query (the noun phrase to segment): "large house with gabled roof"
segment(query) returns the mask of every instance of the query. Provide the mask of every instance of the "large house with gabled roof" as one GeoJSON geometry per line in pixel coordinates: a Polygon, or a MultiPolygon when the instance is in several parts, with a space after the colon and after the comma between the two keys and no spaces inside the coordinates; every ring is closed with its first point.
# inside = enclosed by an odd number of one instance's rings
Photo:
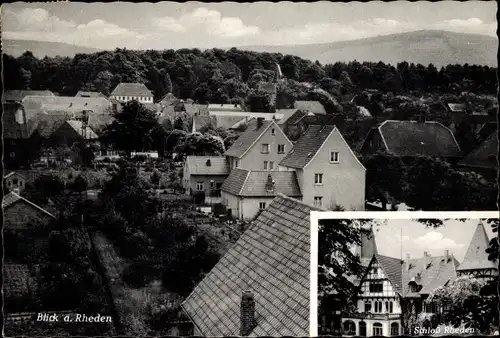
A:
{"type": "MultiPolygon", "coordinates": [[[[429,295],[439,287],[444,287],[462,276],[472,276],[476,278],[492,279],[498,277],[498,268],[495,263],[489,260],[486,251],[489,245],[489,240],[483,224],[479,221],[465,256],[461,263],[447,249],[442,256],[433,256],[426,252],[421,257],[411,258],[408,253],[405,259],[390,257],[378,254],[373,234],[370,238],[363,238],[361,248],[355,249],[366,269],[361,279],[353,282],[358,291],[355,299],[356,311],[344,311],[342,315],[342,326],[343,336],[398,336],[414,331],[413,324],[409,325],[408,316],[416,316],[422,313],[427,314],[434,314],[447,310],[430,301],[426,301],[429,295]],[[373,254],[367,265],[367,256],[373,254]]],[[[327,326],[332,323],[322,323],[327,326]]]]}
{"type": "Polygon", "coordinates": [[[289,197],[278,194],[269,205],[241,235],[237,241],[195,288],[182,304],[182,308],[194,326],[194,335],[219,337],[228,336],[310,336],[310,314],[310,212],[320,210],[289,197]]]}
{"type": "Polygon", "coordinates": [[[258,170],[271,171],[278,170],[278,164],[292,147],[292,143],[278,126],[274,120],[265,120],[261,118],[249,120],[246,130],[240,136],[224,154],[228,159],[230,168],[243,168],[249,170],[258,170]]]}
{"type": "Polygon", "coordinates": [[[120,103],[125,103],[134,100],[138,101],[140,103],[145,103],[152,104],[154,97],[152,92],[142,83],[119,83],[110,95],[110,99],[114,99],[120,103]]]}
{"type": "Polygon", "coordinates": [[[279,164],[281,170],[296,172],[303,199],[305,203],[332,210],[339,206],[347,210],[364,210],[365,204],[365,168],[357,158],[335,125],[311,125],[295,144],[279,164]]]}
{"type": "Polygon", "coordinates": [[[224,181],[229,176],[229,168],[225,157],[221,156],[188,156],[184,164],[183,173],[183,185],[186,194],[190,195],[196,192],[204,192],[206,197],[220,197],[221,193],[221,187],[224,181]]]}

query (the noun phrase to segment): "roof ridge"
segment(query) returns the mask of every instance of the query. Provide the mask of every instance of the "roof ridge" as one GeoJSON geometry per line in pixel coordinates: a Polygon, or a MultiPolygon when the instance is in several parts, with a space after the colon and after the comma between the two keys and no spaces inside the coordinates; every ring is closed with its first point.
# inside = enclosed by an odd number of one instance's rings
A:
{"type": "Polygon", "coordinates": [[[311,205],[304,202],[288,196],[281,193],[276,193],[276,197],[274,198],[278,197],[286,199],[301,205],[310,208],[314,210],[312,211],[329,211],[326,209],[314,206],[311,205]]]}
{"type": "Polygon", "coordinates": [[[56,218],[56,217],[46,210],[30,201],[26,199],[20,195],[12,191],[5,195],[4,197],[10,194],[18,198],[14,203],[20,200],[22,200],[26,202],[32,206],[36,208],[54,218],[56,218]]]}

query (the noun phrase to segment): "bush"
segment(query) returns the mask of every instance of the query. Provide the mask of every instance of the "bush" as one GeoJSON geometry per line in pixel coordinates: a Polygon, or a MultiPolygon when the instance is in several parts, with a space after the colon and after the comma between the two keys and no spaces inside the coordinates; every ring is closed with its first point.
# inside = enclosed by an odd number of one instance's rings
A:
{"type": "Polygon", "coordinates": [[[136,288],[140,288],[146,286],[153,278],[155,274],[156,270],[146,262],[134,262],[125,268],[123,274],[123,279],[125,283],[130,286],[136,288]]]}

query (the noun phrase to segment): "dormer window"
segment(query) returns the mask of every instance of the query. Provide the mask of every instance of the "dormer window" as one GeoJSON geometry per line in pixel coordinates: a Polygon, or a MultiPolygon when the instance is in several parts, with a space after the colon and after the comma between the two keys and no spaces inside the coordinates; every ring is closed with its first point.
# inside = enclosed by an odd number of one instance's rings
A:
{"type": "Polygon", "coordinates": [[[271,129],[271,134],[274,135],[275,135],[275,129],[273,129],[275,128],[271,129]]]}

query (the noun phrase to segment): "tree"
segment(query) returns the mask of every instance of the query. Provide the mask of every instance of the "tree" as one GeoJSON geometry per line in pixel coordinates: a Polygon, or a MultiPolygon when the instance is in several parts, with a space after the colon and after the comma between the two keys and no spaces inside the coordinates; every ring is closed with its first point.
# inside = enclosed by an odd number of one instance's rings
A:
{"type": "Polygon", "coordinates": [[[174,122],[174,129],[179,130],[185,131],[185,125],[183,120],[180,116],[176,118],[174,122]]]}
{"type": "Polygon", "coordinates": [[[106,70],[102,71],[100,71],[93,82],[93,89],[107,96],[110,94],[111,87],[112,83],[113,75],[110,71],[106,70]]]}
{"type": "Polygon", "coordinates": [[[131,101],[124,105],[121,112],[116,113],[114,117],[115,119],[104,131],[104,142],[113,144],[116,148],[127,152],[127,156],[130,157],[132,151],[142,151],[151,149],[153,143],[152,132],[158,125],[157,118],[155,114],[136,101],[131,101]]]}
{"type": "Polygon", "coordinates": [[[216,156],[224,154],[224,145],[222,140],[218,137],[206,134],[204,135],[198,133],[194,133],[188,135],[185,139],[176,146],[174,151],[178,154],[183,157],[190,156],[216,156]]]}
{"type": "Polygon", "coordinates": [[[271,102],[270,95],[266,92],[259,90],[252,89],[250,90],[245,102],[245,106],[247,106],[249,111],[258,112],[270,112],[272,108],[272,104],[271,102]]]}
{"type": "Polygon", "coordinates": [[[164,84],[165,92],[168,93],[172,93],[173,89],[173,86],[172,81],[168,72],[165,72],[164,79],[164,84]]]}
{"type": "Polygon", "coordinates": [[[86,179],[80,175],[76,177],[71,187],[72,190],[77,193],[81,193],[86,190],[87,190],[88,185],[86,179]]]}
{"type": "Polygon", "coordinates": [[[64,183],[59,176],[45,174],[39,177],[32,184],[26,184],[24,192],[25,197],[34,203],[43,205],[47,203],[49,198],[57,196],[64,192],[64,183]]]}
{"type": "MultiPolygon", "coordinates": [[[[360,277],[363,270],[359,257],[351,251],[353,245],[361,245],[361,234],[368,233],[366,228],[373,225],[372,220],[356,220],[338,219],[336,220],[320,220],[318,232],[318,295],[325,295],[342,291],[342,297],[348,302],[347,306],[353,306],[349,303],[355,295],[355,287],[352,281],[353,277],[360,277]]],[[[320,312],[327,312],[331,313],[332,309],[325,308],[326,304],[320,303],[320,312]]]]}

